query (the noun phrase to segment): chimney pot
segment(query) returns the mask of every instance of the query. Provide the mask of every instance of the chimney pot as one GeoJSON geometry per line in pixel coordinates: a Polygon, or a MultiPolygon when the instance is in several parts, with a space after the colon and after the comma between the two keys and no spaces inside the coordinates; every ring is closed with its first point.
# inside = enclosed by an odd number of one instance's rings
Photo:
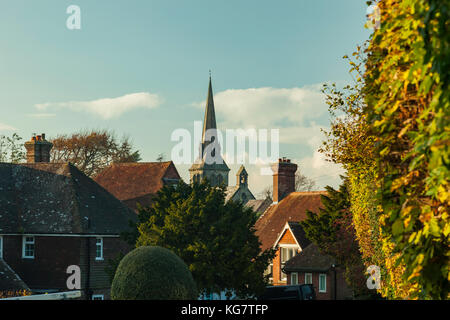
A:
{"type": "Polygon", "coordinates": [[[45,140],[45,134],[37,135],[33,134],[32,140],[25,143],[25,147],[27,151],[27,162],[30,163],[50,162],[50,152],[53,146],[53,144],[45,140]]]}
{"type": "Polygon", "coordinates": [[[297,170],[297,164],[291,163],[290,159],[286,159],[284,156],[283,159],[279,159],[279,162],[272,164],[273,178],[273,202],[278,203],[284,198],[291,193],[295,191],[295,173],[297,170]]]}

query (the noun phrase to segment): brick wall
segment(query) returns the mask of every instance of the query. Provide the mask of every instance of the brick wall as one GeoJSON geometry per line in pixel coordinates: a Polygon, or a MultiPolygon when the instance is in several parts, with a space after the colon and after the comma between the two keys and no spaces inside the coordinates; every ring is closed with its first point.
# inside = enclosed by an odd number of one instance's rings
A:
{"type": "Polygon", "coordinates": [[[83,294],[83,298],[87,298],[86,291],[88,285],[92,294],[101,294],[105,296],[105,299],[109,299],[110,281],[105,269],[108,265],[109,260],[117,257],[120,251],[125,254],[133,248],[118,238],[113,238],[107,237],[103,238],[103,260],[96,260],[95,256],[96,252],[96,238],[76,237],[49,237],[35,236],[35,259],[26,259],[22,258],[22,236],[13,236],[3,235],[3,258],[31,289],[39,289],[63,291],[67,291],[66,281],[69,275],[66,272],[68,266],[72,265],[76,265],[80,266],[81,272],[81,289],[83,294]],[[89,262],[88,259],[88,243],[89,245],[89,262]],[[89,283],[86,282],[89,276],[89,283]]]}
{"type": "MultiPolygon", "coordinates": [[[[314,287],[316,294],[317,300],[334,300],[336,295],[336,299],[339,300],[352,299],[352,290],[348,286],[345,281],[342,270],[338,268],[336,274],[336,283],[337,289],[335,294],[334,287],[334,271],[332,270],[324,273],[322,272],[308,272],[312,274],[312,283],[314,287]],[[319,292],[319,274],[326,274],[326,292],[319,292]]],[[[305,276],[306,272],[297,272],[298,284],[305,284],[305,276]]],[[[287,273],[287,285],[291,284],[291,273],[287,273]]]]}
{"type": "MultiPolygon", "coordinates": [[[[273,260],[273,285],[286,285],[286,281],[282,280],[281,275],[281,250],[279,246],[275,257],[273,260]]],[[[288,244],[291,245],[296,245],[296,242],[294,237],[288,228],[286,230],[278,243],[278,245],[288,244]]]]}
{"type": "Polygon", "coordinates": [[[66,290],[66,280],[68,275],[66,273],[67,267],[71,265],[78,265],[80,244],[78,238],[35,237],[35,259],[22,258],[22,236],[3,236],[3,253],[4,259],[31,289],[45,289],[66,290]]]}

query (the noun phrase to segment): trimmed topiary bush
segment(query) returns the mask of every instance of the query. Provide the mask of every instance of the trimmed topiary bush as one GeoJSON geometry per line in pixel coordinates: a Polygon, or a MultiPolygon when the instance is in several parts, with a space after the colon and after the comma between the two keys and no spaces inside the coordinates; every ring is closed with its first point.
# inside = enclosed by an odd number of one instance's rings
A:
{"type": "Polygon", "coordinates": [[[197,299],[197,289],[191,273],[184,261],[168,249],[156,246],[143,246],[135,249],[126,255],[120,263],[115,274],[111,289],[111,298],[114,300],[178,300],[197,299]]]}

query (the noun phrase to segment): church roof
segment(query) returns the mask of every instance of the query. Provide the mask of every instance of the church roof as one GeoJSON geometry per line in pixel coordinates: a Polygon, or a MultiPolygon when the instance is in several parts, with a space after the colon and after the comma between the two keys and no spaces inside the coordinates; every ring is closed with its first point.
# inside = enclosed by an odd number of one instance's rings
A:
{"type": "Polygon", "coordinates": [[[204,120],[203,125],[202,139],[200,145],[200,156],[189,169],[191,171],[201,170],[220,171],[230,171],[229,167],[228,167],[220,153],[221,147],[220,145],[214,148],[214,151],[217,155],[217,159],[211,158],[213,157],[210,153],[212,153],[212,149],[207,152],[207,147],[212,141],[213,136],[217,139],[217,133],[214,131],[209,133],[208,137],[206,136],[208,130],[217,130],[215,110],[213,96],[211,76],[209,79],[208,95],[207,96],[204,120]],[[207,157],[212,160],[207,162],[207,157]],[[219,159],[219,157],[221,161],[215,161],[219,159]]]}
{"type": "Polygon", "coordinates": [[[215,112],[213,96],[211,77],[209,79],[208,95],[207,97],[205,113],[203,129],[202,140],[203,144],[205,141],[205,137],[207,130],[212,129],[217,129],[215,112]]]}
{"type": "Polygon", "coordinates": [[[246,204],[246,206],[252,208],[253,211],[259,214],[261,214],[265,212],[268,207],[272,204],[272,200],[269,197],[265,199],[255,199],[249,200],[246,204]]]}
{"type": "Polygon", "coordinates": [[[236,175],[238,176],[242,174],[240,173],[244,173],[245,175],[249,175],[248,174],[244,166],[245,165],[241,165],[241,166],[237,172],[236,175]]]}
{"type": "Polygon", "coordinates": [[[228,186],[225,191],[225,201],[228,202],[238,191],[239,190],[239,186],[228,186]]]}

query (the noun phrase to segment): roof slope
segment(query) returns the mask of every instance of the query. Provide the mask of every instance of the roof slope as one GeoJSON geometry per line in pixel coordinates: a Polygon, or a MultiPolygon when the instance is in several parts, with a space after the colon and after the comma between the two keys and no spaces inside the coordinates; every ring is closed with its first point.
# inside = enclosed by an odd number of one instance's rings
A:
{"type": "Polygon", "coordinates": [[[70,163],[54,163],[14,164],[0,163],[0,233],[16,233],[20,232],[38,234],[46,233],[59,234],[119,234],[128,228],[130,219],[136,219],[136,215],[121,202],[70,163]]]}
{"type": "Polygon", "coordinates": [[[306,236],[306,234],[299,222],[295,222],[289,221],[288,224],[292,232],[294,237],[302,249],[307,247],[311,242],[306,236]]]}
{"type": "Polygon", "coordinates": [[[181,179],[172,161],[166,162],[127,163],[115,163],[108,167],[97,175],[94,180],[103,187],[120,200],[129,200],[143,197],[144,196],[156,194],[162,187],[170,168],[170,179],[181,179]]]}
{"type": "Polygon", "coordinates": [[[324,272],[328,271],[335,262],[334,258],[328,255],[321,254],[319,248],[314,244],[312,243],[309,245],[297,255],[288,261],[287,261],[285,265],[284,270],[290,272],[324,272]]]}
{"type": "Polygon", "coordinates": [[[321,195],[327,195],[326,191],[313,191],[311,192],[294,192],[290,194],[277,204],[272,204],[257,221],[255,225],[256,233],[260,239],[262,250],[265,250],[273,246],[279,235],[279,233],[283,231],[286,222],[300,222],[307,218],[306,214],[307,210],[318,213],[320,208],[323,207],[321,200],[321,195]]]}
{"type": "Polygon", "coordinates": [[[5,261],[1,258],[0,259],[0,291],[10,291],[29,290],[28,286],[23,282],[23,281],[5,261]]]}
{"type": "Polygon", "coordinates": [[[248,207],[252,208],[253,211],[257,213],[261,214],[266,211],[267,208],[272,204],[272,200],[269,198],[265,198],[267,199],[253,199],[248,201],[245,206],[248,207]]]}

